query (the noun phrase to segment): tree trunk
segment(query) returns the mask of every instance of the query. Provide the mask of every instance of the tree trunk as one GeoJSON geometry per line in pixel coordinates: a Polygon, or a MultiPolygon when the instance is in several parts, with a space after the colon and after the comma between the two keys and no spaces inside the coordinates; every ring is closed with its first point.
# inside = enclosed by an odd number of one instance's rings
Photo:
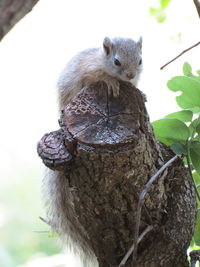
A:
{"type": "Polygon", "coordinates": [[[31,11],[33,7],[39,0],[1,0],[0,3],[0,41],[17,22],[29,12],[31,11]]]}
{"type": "MultiPolygon", "coordinates": [[[[146,109],[144,96],[139,90],[127,83],[123,82],[120,88],[120,94],[118,98],[108,97],[106,85],[100,83],[85,88],[63,109],[60,122],[61,129],[44,136],[38,144],[38,152],[47,166],[65,173],[71,188],[75,188],[72,192],[74,206],[79,222],[87,233],[89,246],[94,252],[98,260],[100,267],[117,267],[133,243],[137,205],[140,194],[148,180],[159,170],[164,163],[174,156],[173,152],[155,139],[146,109]]],[[[129,267],[149,266],[153,267],[166,266],[188,266],[186,252],[194,231],[196,215],[196,205],[194,185],[181,159],[177,159],[166,169],[152,185],[145,198],[140,225],[140,233],[149,225],[153,225],[153,230],[147,234],[139,244],[136,263],[132,262],[131,256],[124,266],[129,267]]]]}

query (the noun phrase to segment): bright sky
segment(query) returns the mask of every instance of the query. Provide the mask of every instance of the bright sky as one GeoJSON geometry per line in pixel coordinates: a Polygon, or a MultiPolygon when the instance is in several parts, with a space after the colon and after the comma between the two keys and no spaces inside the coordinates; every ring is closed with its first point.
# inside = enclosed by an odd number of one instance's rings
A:
{"type": "Polygon", "coordinates": [[[136,38],[143,35],[143,54],[144,70],[139,87],[147,96],[148,101],[147,106],[151,120],[159,119],[166,114],[178,110],[174,98],[174,94],[167,89],[166,84],[167,80],[174,75],[181,74],[183,62],[187,61],[193,66],[195,70],[200,69],[200,46],[194,49],[162,71],[158,70],[162,65],[188,47],[199,41],[199,26],[200,21],[192,1],[172,0],[167,11],[167,21],[163,24],[159,24],[149,16],[149,4],[156,6],[159,1],[139,0],[68,0],[41,0],[35,7],[33,11],[16,25],[0,44],[0,71],[1,75],[0,84],[0,111],[1,117],[0,146],[0,159],[1,165],[0,174],[3,183],[16,178],[8,176],[10,167],[18,169],[34,165],[39,168],[43,168],[42,163],[36,152],[36,144],[45,133],[58,129],[58,123],[56,81],[65,64],[77,52],[86,48],[101,46],[104,36],[118,36],[136,38]],[[178,37],[181,32],[181,43],[178,37]]]}

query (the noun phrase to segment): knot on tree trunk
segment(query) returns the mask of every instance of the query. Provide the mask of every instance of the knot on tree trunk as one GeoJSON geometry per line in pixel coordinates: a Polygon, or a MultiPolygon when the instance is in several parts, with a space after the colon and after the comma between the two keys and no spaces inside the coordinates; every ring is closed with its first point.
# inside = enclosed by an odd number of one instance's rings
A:
{"type": "MultiPolygon", "coordinates": [[[[62,213],[66,213],[66,223],[70,220],[70,230],[78,232],[75,238],[84,251],[86,245],[96,255],[100,267],[117,267],[133,243],[137,206],[140,193],[151,176],[168,160],[174,155],[171,151],[155,139],[145,106],[145,99],[143,94],[129,83],[121,82],[120,89],[120,94],[118,98],[108,96],[106,84],[98,83],[84,88],[62,111],[59,130],[45,135],[38,144],[38,153],[46,166],[65,175],[70,192],[70,201],[74,204],[72,209],[62,209],[62,213]]],[[[186,250],[189,245],[194,229],[196,213],[196,206],[194,186],[181,160],[177,160],[165,170],[153,184],[147,194],[145,200],[140,223],[140,233],[149,225],[152,225],[154,230],[147,234],[141,242],[138,248],[137,261],[134,266],[149,266],[153,267],[164,266],[188,266],[186,258],[186,250]]],[[[63,195],[59,205],[63,205],[63,197],[68,204],[68,196],[63,195]]],[[[130,257],[125,266],[133,266],[132,260],[130,257]]],[[[52,190],[52,196],[59,193],[52,190]]],[[[74,235],[69,233],[73,240],[74,235]]]]}

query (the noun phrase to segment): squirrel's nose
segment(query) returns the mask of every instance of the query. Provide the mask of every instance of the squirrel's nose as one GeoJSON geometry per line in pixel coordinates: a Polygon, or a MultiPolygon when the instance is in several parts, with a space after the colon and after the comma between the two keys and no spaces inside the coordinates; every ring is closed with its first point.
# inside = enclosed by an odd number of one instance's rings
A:
{"type": "Polygon", "coordinates": [[[128,75],[127,73],[127,78],[129,79],[133,79],[134,78],[134,74],[133,73],[129,73],[128,75]]]}

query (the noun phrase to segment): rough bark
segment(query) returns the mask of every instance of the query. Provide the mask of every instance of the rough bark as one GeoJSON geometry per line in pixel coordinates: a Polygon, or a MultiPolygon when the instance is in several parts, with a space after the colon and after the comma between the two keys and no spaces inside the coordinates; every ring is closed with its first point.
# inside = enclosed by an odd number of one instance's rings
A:
{"type": "Polygon", "coordinates": [[[197,10],[198,15],[200,18],[200,1],[198,0],[193,0],[196,8],[197,10]]]}
{"type": "Polygon", "coordinates": [[[39,0],[0,0],[0,42],[2,39],[15,24],[29,12],[31,11],[33,7],[39,0]]]}
{"type": "MultiPolygon", "coordinates": [[[[154,173],[168,160],[173,156],[173,152],[161,144],[155,139],[145,106],[145,99],[139,90],[127,83],[121,83],[119,98],[108,97],[106,85],[99,83],[85,88],[63,109],[60,122],[61,129],[44,136],[38,144],[38,152],[47,166],[53,169],[65,171],[70,187],[75,188],[72,192],[75,209],[79,221],[86,231],[89,237],[90,246],[96,255],[100,267],[117,267],[133,242],[137,205],[139,196],[145,184],[154,173]]],[[[140,233],[149,225],[153,225],[153,231],[147,234],[140,244],[138,249],[137,262],[133,264],[131,257],[124,266],[129,267],[149,266],[154,267],[164,266],[169,267],[176,266],[180,267],[189,266],[186,257],[186,252],[194,231],[196,212],[196,205],[194,185],[187,172],[181,160],[177,159],[173,164],[164,171],[152,186],[145,199],[140,226],[140,233]]]]}

